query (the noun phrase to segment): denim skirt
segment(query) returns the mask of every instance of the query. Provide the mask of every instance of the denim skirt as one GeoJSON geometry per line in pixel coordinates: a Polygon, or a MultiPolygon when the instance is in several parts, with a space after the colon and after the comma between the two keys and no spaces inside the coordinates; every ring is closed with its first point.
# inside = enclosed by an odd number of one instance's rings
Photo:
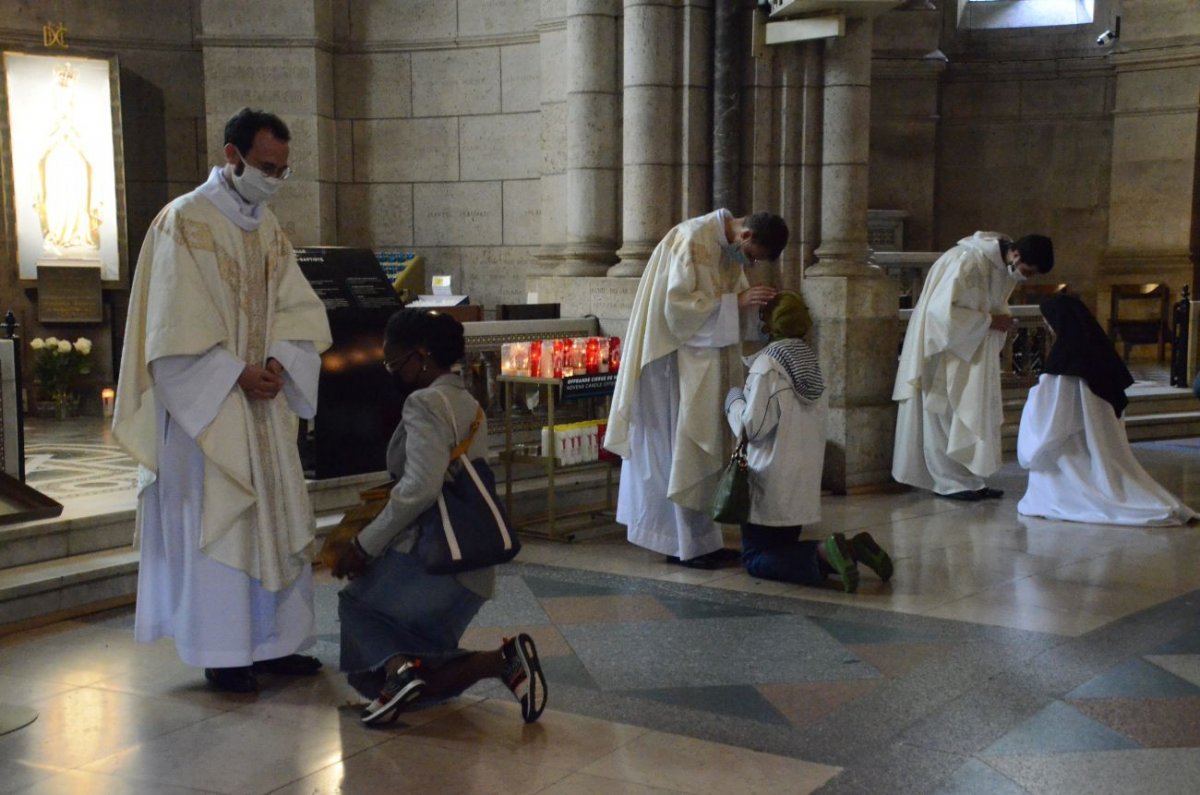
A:
{"type": "Polygon", "coordinates": [[[390,550],[371,563],[365,575],[352,581],[339,592],[339,609],[341,646],[340,669],[349,674],[361,674],[379,669],[389,659],[397,654],[421,659],[423,665],[434,667],[467,653],[459,648],[459,640],[486,599],[460,584],[454,575],[429,574],[411,554],[390,550]]]}

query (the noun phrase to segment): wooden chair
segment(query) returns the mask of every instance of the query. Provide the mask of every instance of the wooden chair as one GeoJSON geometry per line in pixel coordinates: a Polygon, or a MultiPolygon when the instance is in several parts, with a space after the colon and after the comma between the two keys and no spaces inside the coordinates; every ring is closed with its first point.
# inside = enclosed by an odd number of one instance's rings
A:
{"type": "Polygon", "coordinates": [[[1170,290],[1166,284],[1113,284],[1111,290],[1109,329],[1110,338],[1115,345],[1119,339],[1123,346],[1123,359],[1128,363],[1131,348],[1136,345],[1158,344],[1158,363],[1165,362],[1165,347],[1170,337],[1170,290]],[[1121,314],[1121,305],[1136,301],[1144,310],[1132,316],[1121,314]],[[1152,311],[1157,303],[1157,312],[1152,311]]]}

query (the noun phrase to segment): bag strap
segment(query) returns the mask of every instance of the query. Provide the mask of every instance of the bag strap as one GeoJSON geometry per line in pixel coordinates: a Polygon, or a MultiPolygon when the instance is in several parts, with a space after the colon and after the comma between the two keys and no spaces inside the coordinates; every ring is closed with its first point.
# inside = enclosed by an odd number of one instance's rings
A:
{"type": "MultiPolygon", "coordinates": [[[[450,454],[451,462],[466,455],[472,443],[475,436],[485,417],[482,407],[477,406],[476,416],[470,427],[470,431],[466,439],[452,448],[450,454]]],[[[435,392],[444,403],[448,411],[455,439],[459,437],[454,410],[447,398],[440,390],[434,389],[435,392]]]]}
{"type": "Polygon", "coordinates": [[[743,463],[746,459],[748,440],[744,426],[739,435],[737,444],[736,444],[730,459],[736,459],[743,463]]]}

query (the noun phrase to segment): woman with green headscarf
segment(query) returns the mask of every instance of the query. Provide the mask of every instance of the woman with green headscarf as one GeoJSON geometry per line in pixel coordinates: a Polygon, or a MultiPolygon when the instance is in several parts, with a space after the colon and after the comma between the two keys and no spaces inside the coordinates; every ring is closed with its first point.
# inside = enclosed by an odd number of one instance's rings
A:
{"type": "Polygon", "coordinates": [[[853,592],[858,586],[860,560],[886,581],[892,574],[892,561],[867,532],[848,540],[839,532],[820,540],[800,540],[802,526],[820,521],[820,486],[825,447],[826,404],[823,377],[816,355],[803,338],[812,326],[811,317],[800,293],[783,290],[761,313],[770,343],[747,361],[750,370],[744,389],[732,389],[725,400],[726,415],[734,434],[746,438],[751,500],[750,519],[741,526],[743,566],[752,577],[820,586],[830,574],[837,574],[845,592],[853,592]]]}

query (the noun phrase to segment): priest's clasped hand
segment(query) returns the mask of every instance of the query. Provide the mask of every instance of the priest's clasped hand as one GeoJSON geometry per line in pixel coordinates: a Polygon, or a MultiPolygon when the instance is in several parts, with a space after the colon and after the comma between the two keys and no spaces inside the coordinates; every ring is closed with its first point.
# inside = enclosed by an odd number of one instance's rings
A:
{"type": "Polygon", "coordinates": [[[274,398],[283,387],[282,367],[273,359],[268,361],[268,367],[260,367],[256,365],[247,364],[238,378],[237,382],[247,397],[253,400],[269,400],[274,398]],[[280,369],[278,373],[270,369],[272,362],[280,369]]]}
{"type": "Polygon", "coordinates": [[[777,292],[775,287],[768,285],[756,285],[745,290],[738,294],[738,305],[739,309],[743,309],[753,306],[765,306],[774,298],[777,292]]]}

